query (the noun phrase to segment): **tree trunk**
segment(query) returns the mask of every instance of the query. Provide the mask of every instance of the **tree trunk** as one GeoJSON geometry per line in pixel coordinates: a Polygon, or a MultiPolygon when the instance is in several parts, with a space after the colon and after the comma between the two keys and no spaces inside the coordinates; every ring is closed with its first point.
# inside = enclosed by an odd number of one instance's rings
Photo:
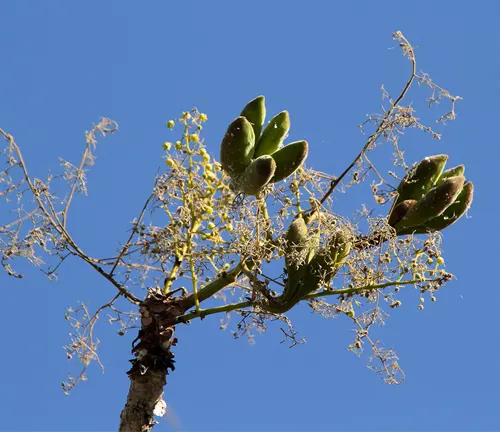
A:
{"type": "Polygon", "coordinates": [[[157,404],[161,411],[161,404],[164,403],[162,398],[163,392],[163,388],[166,383],[166,369],[163,373],[160,371],[148,371],[145,375],[137,374],[130,376],[131,382],[126,404],[120,416],[120,432],[146,432],[151,431],[156,423],[154,415],[157,404]]]}
{"type": "Polygon", "coordinates": [[[173,298],[158,291],[150,290],[147,296],[140,306],[141,326],[138,336],[134,342],[139,341],[131,350],[135,357],[131,361],[132,367],[127,373],[131,381],[126,403],[120,417],[120,423],[119,432],[148,432],[152,430],[156,423],[154,416],[162,416],[165,412],[166,405],[162,398],[163,388],[166,384],[166,377],[169,369],[175,369],[171,347],[176,345],[177,340],[174,336],[174,325],[176,318],[184,313],[186,309],[180,305],[179,298],[173,298]]]}

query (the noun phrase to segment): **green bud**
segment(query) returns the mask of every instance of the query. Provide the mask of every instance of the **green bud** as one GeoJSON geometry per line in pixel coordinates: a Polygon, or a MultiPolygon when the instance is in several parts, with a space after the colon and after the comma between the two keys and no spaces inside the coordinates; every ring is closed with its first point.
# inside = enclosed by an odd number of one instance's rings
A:
{"type": "Polygon", "coordinates": [[[274,117],[268,124],[262,133],[262,135],[258,141],[255,149],[255,153],[254,157],[256,158],[262,155],[269,155],[275,153],[279,148],[289,131],[290,127],[290,120],[288,111],[283,111],[274,117]]]}
{"type": "Polygon", "coordinates": [[[307,271],[303,277],[295,296],[300,300],[310,293],[320,289],[322,285],[328,286],[338,270],[344,263],[351,249],[352,240],[349,232],[344,230],[338,230],[329,238],[325,246],[320,249],[310,261],[307,271]]]}
{"type": "Polygon", "coordinates": [[[240,115],[246,118],[252,124],[256,141],[258,141],[263,127],[266,115],[265,99],[264,96],[259,96],[247,104],[243,110],[240,115]]]}
{"type": "Polygon", "coordinates": [[[307,226],[303,218],[299,217],[294,220],[290,225],[285,236],[286,244],[284,248],[285,262],[287,268],[288,276],[287,283],[282,294],[273,301],[268,302],[263,306],[266,310],[276,313],[283,313],[289,310],[304,297],[304,280],[308,277],[309,271],[309,264],[313,259],[315,252],[319,245],[319,233],[309,234],[307,226]]]}
{"type": "Polygon", "coordinates": [[[395,226],[399,235],[403,230],[424,224],[429,220],[439,216],[454,202],[460,193],[464,185],[465,179],[463,176],[455,176],[444,180],[440,185],[433,188],[421,200],[417,202],[395,226]]]}
{"type": "Polygon", "coordinates": [[[405,200],[413,199],[418,201],[433,187],[440,176],[448,159],[448,155],[436,155],[434,156],[426,157],[410,170],[410,171],[400,183],[397,190],[399,194],[395,205],[396,205],[405,200]]]}
{"type": "Polygon", "coordinates": [[[305,221],[302,217],[298,217],[292,221],[287,231],[285,238],[287,242],[286,249],[287,255],[291,250],[291,248],[295,247],[303,243],[306,239],[308,234],[308,230],[305,221]]]}
{"type": "Polygon", "coordinates": [[[288,274],[288,281],[283,293],[280,297],[280,302],[287,302],[290,298],[295,298],[295,294],[298,288],[298,284],[306,271],[310,253],[311,247],[308,234],[308,229],[304,219],[300,217],[295,219],[290,225],[286,233],[285,262],[288,274]]]}
{"type": "Polygon", "coordinates": [[[255,144],[255,137],[253,128],[249,121],[244,117],[240,116],[233,121],[229,126],[221,144],[221,164],[225,171],[232,176],[236,176],[242,174],[250,163],[253,155],[255,144]]]}
{"type": "Polygon", "coordinates": [[[276,152],[272,154],[272,156],[276,163],[276,171],[271,181],[276,182],[283,180],[295,172],[304,162],[308,154],[308,145],[307,141],[298,141],[289,144],[276,152]]]}
{"type": "Polygon", "coordinates": [[[454,202],[438,217],[428,220],[423,225],[407,230],[419,234],[436,231],[440,231],[456,222],[470,207],[472,202],[474,189],[473,184],[469,182],[470,183],[466,183],[454,202]]]}
{"type": "Polygon", "coordinates": [[[465,169],[464,165],[459,165],[459,166],[452,168],[449,169],[443,172],[439,178],[439,179],[436,184],[437,185],[447,178],[457,176],[463,176],[465,169]]]}
{"type": "Polygon", "coordinates": [[[398,222],[404,217],[410,208],[414,206],[418,202],[415,200],[405,200],[400,203],[393,208],[388,219],[388,225],[393,226],[398,222]]]}
{"type": "Polygon", "coordinates": [[[273,158],[268,155],[263,155],[250,163],[243,174],[238,180],[238,188],[244,193],[248,195],[257,195],[273,176],[276,169],[276,164],[273,158]]]}
{"type": "Polygon", "coordinates": [[[325,247],[327,260],[326,263],[332,266],[339,266],[343,264],[351,249],[351,238],[349,232],[345,230],[338,230],[330,237],[325,247]]]}
{"type": "Polygon", "coordinates": [[[309,263],[316,249],[319,245],[319,233],[312,234],[308,233],[308,229],[303,218],[300,217],[296,219],[291,223],[286,235],[285,262],[289,271],[293,268],[296,268],[302,264],[306,264],[309,263]]]}

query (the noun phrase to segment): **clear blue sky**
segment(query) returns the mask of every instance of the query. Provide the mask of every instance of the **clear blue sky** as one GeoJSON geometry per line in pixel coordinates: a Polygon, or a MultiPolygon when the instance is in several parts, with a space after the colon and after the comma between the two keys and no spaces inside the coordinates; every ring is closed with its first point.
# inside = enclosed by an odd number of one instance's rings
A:
{"type": "MultiPolygon", "coordinates": [[[[78,199],[70,216],[70,230],[86,250],[97,256],[110,255],[119,244],[149,189],[162,157],[161,143],[176,138],[165,129],[165,121],[195,106],[209,115],[204,135],[210,151],[215,154],[227,124],[249,99],[264,93],[270,114],[287,108],[292,118],[291,140],[306,138],[311,145],[309,166],[338,175],[364,142],[356,127],[368,113],[379,111],[381,83],[395,95],[407,78],[409,67],[390,38],[393,32],[400,29],[417,48],[418,65],[442,85],[465,99],[457,105],[458,119],[443,130],[440,143],[422,134],[410,133],[400,141],[411,160],[438,153],[449,153],[451,165],[466,163],[466,175],[477,187],[470,217],[445,231],[443,246],[448,269],[459,277],[439,293],[439,301],[418,312],[418,293],[408,290],[403,308],[394,311],[379,335],[386,345],[397,350],[408,379],[402,386],[386,386],[361,360],[345,350],[352,336],[346,320],[326,321],[302,308],[294,314],[296,328],[309,343],[290,350],[283,345],[277,328],[257,337],[255,346],[219,330],[217,316],[181,329],[176,354],[178,369],[169,377],[165,398],[187,431],[247,430],[499,430],[500,351],[497,332],[500,291],[495,273],[498,268],[498,195],[500,67],[500,1],[432,1],[215,1],[139,2],[123,1],[51,1],[1,1],[0,7],[1,80],[0,126],[15,135],[33,175],[41,177],[58,164],[58,156],[77,162],[83,143],[83,132],[103,115],[120,123],[120,132],[99,145],[97,165],[90,175],[89,197],[78,199]]],[[[64,309],[82,299],[95,307],[113,295],[113,288],[81,263],[67,264],[58,282],[49,283],[41,272],[22,265],[26,277],[19,282],[0,273],[2,296],[2,391],[0,395],[0,430],[116,430],[128,387],[127,371],[131,337],[119,338],[103,320],[100,327],[101,355],[106,368],[103,376],[96,366],[89,370],[89,381],[78,386],[69,398],[64,396],[59,384],[79,366],[66,360],[62,346],[68,342],[64,309]]],[[[352,206],[371,201],[361,190],[346,199],[352,206]]],[[[409,97],[420,108],[427,93],[422,89],[409,97]]],[[[430,121],[445,109],[419,112],[430,121]]],[[[157,431],[171,430],[164,420],[157,431]]]]}

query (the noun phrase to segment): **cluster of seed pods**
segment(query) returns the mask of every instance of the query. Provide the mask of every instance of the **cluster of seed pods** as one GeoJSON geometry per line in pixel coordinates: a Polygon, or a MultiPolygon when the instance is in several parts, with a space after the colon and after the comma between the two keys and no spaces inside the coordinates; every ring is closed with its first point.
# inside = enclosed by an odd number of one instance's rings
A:
{"type": "Polygon", "coordinates": [[[266,114],[265,100],[263,96],[259,96],[248,103],[239,116],[231,122],[221,143],[221,164],[223,168],[232,178],[232,186],[235,191],[250,195],[258,195],[267,184],[281,181],[293,174],[304,162],[308,153],[308,143],[302,140],[294,142],[282,147],[283,142],[290,130],[290,119],[287,111],[283,111],[272,118],[264,129],[264,125],[266,114]]]}
{"type": "Polygon", "coordinates": [[[397,190],[398,194],[389,216],[388,222],[396,231],[398,235],[411,234],[420,234],[442,230],[457,221],[468,209],[472,203],[474,190],[472,182],[466,182],[464,175],[464,166],[462,165],[444,171],[448,156],[443,154],[427,157],[414,166],[400,183],[397,190]]]}

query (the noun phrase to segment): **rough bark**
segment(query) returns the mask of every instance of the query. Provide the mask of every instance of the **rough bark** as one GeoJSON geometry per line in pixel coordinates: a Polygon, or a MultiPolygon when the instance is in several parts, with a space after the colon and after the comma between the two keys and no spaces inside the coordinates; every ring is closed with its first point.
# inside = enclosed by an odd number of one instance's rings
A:
{"type": "Polygon", "coordinates": [[[178,298],[172,298],[168,295],[151,289],[144,301],[140,304],[141,322],[141,328],[133,346],[132,352],[135,357],[131,360],[132,368],[127,372],[131,381],[126,403],[120,417],[119,432],[146,432],[151,431],[156,423],[154,415],[162,415],[165,405],[162,397],[168,371],[175,369],[171,348],[176,345],[177,340],[174,336],[174,325],[176,318],[185,312],[185,308],[181,306],[178,298]]]}
{"type": "Polygon", "coordinates": [[[162,401],[163,389],[166,383],[166,369],[164,372],[158,371],[148,371],[145,375],[135,374],[130,377],[131,381],[126,404],[121,414],[119,432],[146,432],[152,430],[156,423],[154,413],[155,406],[162,401]]]}

